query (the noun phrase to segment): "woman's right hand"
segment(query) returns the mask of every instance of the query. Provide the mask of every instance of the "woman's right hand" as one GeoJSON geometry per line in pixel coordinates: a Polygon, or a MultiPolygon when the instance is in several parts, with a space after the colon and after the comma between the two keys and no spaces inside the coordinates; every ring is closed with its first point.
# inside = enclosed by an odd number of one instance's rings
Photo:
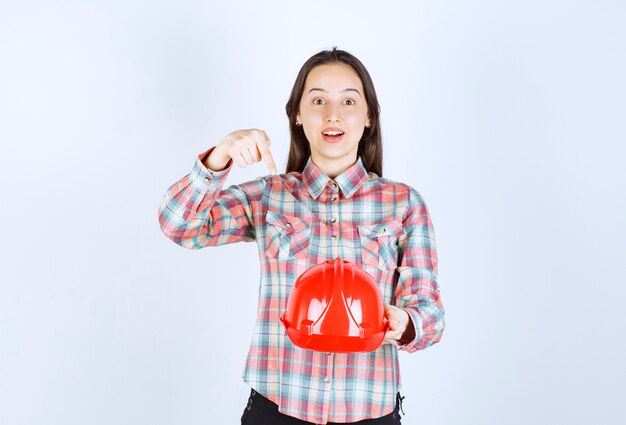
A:
{"type": "Polygon", "coordinates": [[[265,161],[271,174],[277,174],[276,166],[269,148],[270,141],[265,132],[257,129],[247,129],[234,131],[227,135],[215,148],[205,160],[205,166],[211,170],[215,171],[219,171],[223,170],[231,158],[239,167],[244,168],[256,162],[265,161]]]}

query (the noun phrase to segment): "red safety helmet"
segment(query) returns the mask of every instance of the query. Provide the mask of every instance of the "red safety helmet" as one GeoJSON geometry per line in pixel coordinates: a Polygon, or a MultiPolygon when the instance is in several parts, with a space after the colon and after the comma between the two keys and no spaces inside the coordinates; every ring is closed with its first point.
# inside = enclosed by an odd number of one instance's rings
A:
{"type": "Polygon", "coordinates": [[[314,351],[351,353],[374,351],[381,345],[388,327],[388,321],[386,317],[380,291],[374,279],[368,274],[351,263],[340,258],[336,258],[310,268],[298,277],[288,299],[287,309],[280,317],[290,339],[296,346],[314,351]]]}

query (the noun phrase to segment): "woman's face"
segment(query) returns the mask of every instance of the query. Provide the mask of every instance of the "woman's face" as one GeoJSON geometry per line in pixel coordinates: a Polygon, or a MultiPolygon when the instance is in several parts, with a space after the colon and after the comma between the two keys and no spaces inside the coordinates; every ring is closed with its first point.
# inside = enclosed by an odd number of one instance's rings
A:
{"type": "Polygon", "coordinates": [[[331,63],[317,66],[310,71],[307,77],[296,120],[301,123],[306,137],[310,145],[312,161],[324,172],[333,178],[351,166],[356,161],[358,145],[366,126],[370,126],[366,101],[361,81],[357,73],[348,65],[341,63],[331,63]]]}

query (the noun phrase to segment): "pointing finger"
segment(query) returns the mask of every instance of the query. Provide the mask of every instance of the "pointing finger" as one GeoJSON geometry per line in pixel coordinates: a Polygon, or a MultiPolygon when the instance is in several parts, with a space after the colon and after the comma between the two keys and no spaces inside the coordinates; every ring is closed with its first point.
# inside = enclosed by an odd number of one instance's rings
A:
{"type": "Polygon", "coordinates": [[[266,163],[268,167],[271,174],[277,174],[277,171],[275,162],[269,148],[270,142],[266,135],[264,140],[258,141],[257,146],[262,158],[266,163]]]}

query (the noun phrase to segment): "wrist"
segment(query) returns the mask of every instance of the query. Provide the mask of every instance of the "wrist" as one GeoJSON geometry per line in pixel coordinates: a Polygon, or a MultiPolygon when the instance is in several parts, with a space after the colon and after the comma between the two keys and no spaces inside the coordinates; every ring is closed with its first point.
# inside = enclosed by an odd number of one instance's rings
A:
{"type": "Polygon", "coordinates": [[[208,170],[215,172],[219,172],[224,170],[228,166],[231,159],[225,151],[221,144],[215,147],[208,156],[204,157],[203,163],[208,170]]]}
{"type": "Polygon", "coordinates": [[[404,309],[402,309],[408,317],[408,322],[404,331],[402,335],[398,341],[399,344],[404,345],[409,343],[413,341],[416,337],[415,328],[411,317],[408,312],[404,309]]]}

